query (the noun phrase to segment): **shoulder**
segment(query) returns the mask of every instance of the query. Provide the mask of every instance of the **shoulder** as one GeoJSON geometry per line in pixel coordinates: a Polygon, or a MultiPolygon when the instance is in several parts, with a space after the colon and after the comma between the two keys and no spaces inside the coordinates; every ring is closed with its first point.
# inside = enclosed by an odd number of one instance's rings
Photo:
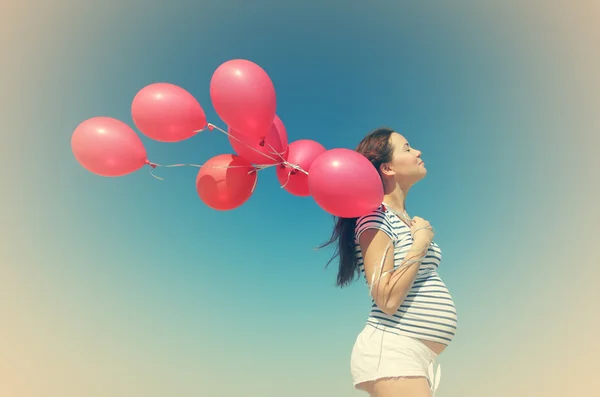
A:
{"type": "Polygon", "coordinates": [[[382,204],[379,207],[368,213],[358,218],[356,224],[357,228],[363,225],[371,223],[379,223],[384,222],[389,223],[388,212],[382,204]]]}
{"type": "Polygon", "coordinates": [[[369,213],[358,218],[356,223],[355,234],[357,240],[358,240],[363,231],[370,229],[377,229],[383,231],[392,238],[395,238],[394,228],[391,221],[389,212],[382,204],[379,207],[369,213]]]}

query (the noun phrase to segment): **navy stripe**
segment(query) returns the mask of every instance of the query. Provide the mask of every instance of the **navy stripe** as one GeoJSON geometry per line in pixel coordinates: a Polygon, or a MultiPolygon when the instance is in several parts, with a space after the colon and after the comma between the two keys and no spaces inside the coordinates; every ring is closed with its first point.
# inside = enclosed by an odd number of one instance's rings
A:
{"type": "MultiPolygon", "coordinates": [[[[457,328],[456,325],[444,323],[443,322],[421,319],[417,319],[404,316],[401,316],[397,314],[394,314],[393,317],[397,318],[402,321],[417,321],[431,324],[435,324],[455,329],[457,328]]],[[[373,310],[372,313],[377,313],[384,316],[386,314],[379,310],[373,310]]],[[[453,321],[455,319],[449,318],[445,318],[453,321]]],[[[427,315],[428,318],[431,315],[427,315]]]]}
{"type": "MultiPolygon", "coordinates": [[[[437,340],[435,339],[451,342],[452,339],[448,337],[440,335],[436,333],[430,333],[423,331],[418,332],[411,330],[403,328],[398,328],[401,332],[410,334],[417,338],[420,338],[432,340],[437,340]]],[[[377,322],[368,322],[368,325],[372,326],[377,325],[382,325],[385,327],[391,327],[384,324],[377,322]]]]}
{"type": "MultiPolygon", "coordinates": [[[[431,328],[433,327],[428,327],[421,325],[416,325],[403,323],[402,325],[405,327],[411,328],[424,329],[429,331],[440,332],[444,333],[448,335],[454,335],[454,332],[444,330],[439,327],[431,328]]],[[[400,322],[395,321],[391,319],[391,318],[387,316],[383,317],[377,316],[372,314],[370,317],[373,318],[377,318],[375,319],[386,321],[400,325],[400,322]]]]}
{"type": "MultiPolygon", "coordinates": [[[[445,294],[450,295],[448,291],[449,290],[431,290],[427,289],[420,292],[427,293],[441,293],[445,294]]],[[[427,288],[429,287],[425,287],[423,288],[427,288]]]]}
{"type": "Polygon", "coordinates": [[[390,327],[383,324],[377,322],[367,321],[367,325],[374,328],[382,331],[383,332],[389,333],[397,335],[407,334],[414,337],[426,339],[436,341],[444,341],[441,343],[446,344],[452,341],[451,339],[444,337],[437,336],[432,334],[421,332],[417,333],[405,330],[398,330],[402,332],[394,332],[399,329],[394,327],[390,327]]]}
{"type": "Polygon", "coordinates": [[[412,306],[421,308],[425,307],[429,307],[426,305],[432,305],[450,307],[454,308],[454,304],[437,302],[417,301],[410,301],[409,305],[406,305],[402,304],[401,307],[405,307],[412,306]]]}
{"type": "Polygon", "coordinates": [[[447,296],[430,295],[420,294],[409,294],[408,293],[407,298],[413,298],[417,297],[428,298],[439,299],[453,301],[453,300],[449,295],[447,296]]]}
{"type": "Polygon", "coordinates": [[[412,315],[417,316],[427,316],[427,317],[443,319],[452,321],[455,325],[456,323],[456,317],[450,317],[438,315],[435,315],[427,313],[428,314],[415,313],[412,310],[409,314],[407,311],[403,309],[399,310],[397,312],[404,315],[408,314],[412,315]]]}

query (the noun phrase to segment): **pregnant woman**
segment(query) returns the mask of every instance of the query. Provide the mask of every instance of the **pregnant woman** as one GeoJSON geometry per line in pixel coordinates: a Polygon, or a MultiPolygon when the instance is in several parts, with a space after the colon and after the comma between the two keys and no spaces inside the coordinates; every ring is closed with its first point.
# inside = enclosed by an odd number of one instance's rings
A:
{"type": "Polygon", "coordinates": [[[452,341],[457,325],[457,314],[451,295],[437,272],[442,258],[440,247],[432,241],[434,234],[429,222],[419,217],[410,218],[405,209],[406,196],[413,185],[426,176],[427,172],[419,151],[411,147],[403,136],[389,128],[380,128],[365,136],[356,150],[367,158],[379,172],[384,188],[384,199],[381,205],[371,213],[359,218],[338,218],[330,240],[324,246],[337,242],[336,256],[340,260],[337,285],[342,287],[351,283],[355,275],[364,276],[372,298],[372,306],[364,328],[357,337],[351,355],[351,371],[355,388],[368,392],[373,397],[430,397],[435,390],[432,369],[436,358],[452,341]]]}

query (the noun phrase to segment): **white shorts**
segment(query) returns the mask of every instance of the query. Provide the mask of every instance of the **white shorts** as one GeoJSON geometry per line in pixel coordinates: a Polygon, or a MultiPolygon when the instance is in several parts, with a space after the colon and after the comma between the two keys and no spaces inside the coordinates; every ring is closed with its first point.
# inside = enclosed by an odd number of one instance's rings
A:
{"type": "MultiPolygon", "coordinates": [[[[355,388],[361,383],[384,378],[410,377],[419,376],[426,377],[432,389],[434,382],[433,367],[438,355],[421,341],[417,339],[396,333],[393,328],[377,327],[367,324],[358,336],[353,348],[351,358],[351,371],[355,388]]],[[[436,383],[436,389],[439,379],[436,383]]]]}

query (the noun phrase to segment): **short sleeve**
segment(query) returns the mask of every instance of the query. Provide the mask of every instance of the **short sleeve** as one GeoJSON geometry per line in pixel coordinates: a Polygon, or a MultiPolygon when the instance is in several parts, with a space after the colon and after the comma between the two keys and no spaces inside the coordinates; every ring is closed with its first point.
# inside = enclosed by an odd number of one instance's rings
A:
{"type": "Polygon", "coordinates": [[[356,242],[359,242],[360,236],[365,230],[371,229],[375,229],[383,231],[387,235],[394,241],[397,240],[392,226],[385,212],[381,209],[377,209],[369,214],[363,216],[358,219],[355,230],[355,236],[356,242]]]}

